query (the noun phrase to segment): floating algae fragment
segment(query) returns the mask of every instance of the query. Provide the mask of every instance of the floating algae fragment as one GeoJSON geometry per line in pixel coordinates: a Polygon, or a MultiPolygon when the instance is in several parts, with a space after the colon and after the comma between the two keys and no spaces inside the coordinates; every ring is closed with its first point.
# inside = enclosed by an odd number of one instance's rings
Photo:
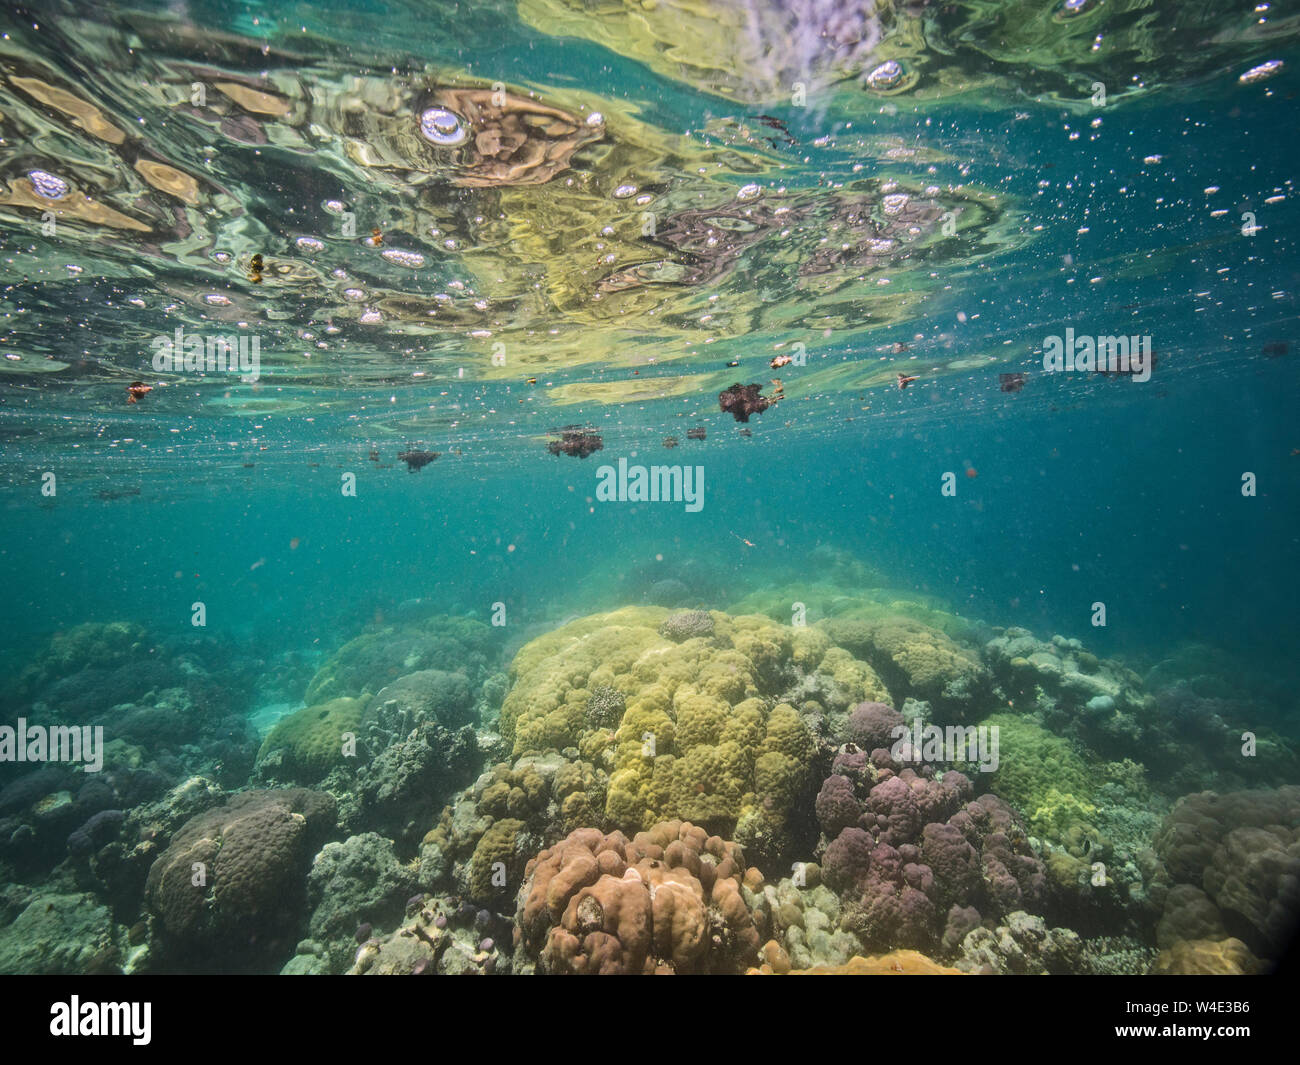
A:
{"type": "Polygon", "coordinates": [[[36,99],[73,118],[76,124],[94,137],[114,145],[123,143],[126,135],[106,119],[98,108],[74,94],[35,78],[11,76],[9,80],[14,85],[36,99]]]}
{"type": "Polygon", "coordinates": [[[601,436],[579,426],[569,426],[559,430],[552,430],[561,434],[560,439],[550,441],[547,446],[548,453],[556,455],[563,454],[578,458],[587,458],[596,451],[603,449],[603,441],[601,436]]]}
{"type": "Polygon", "coordinates": [[[281,97],[245,86],[234,82],[216,82],[214,86],[246,111],[278,118],[291,114],[292,107],[289,101],[281,97]]]}
{"type": "Polygon", "coordinates": [[[28,175],[14,181],[7,192],[0,196],[0,204],[34,208],[43,212],[52,200],[59,202],[58,213],[83,221],[112,228],[148,232],[150,227],[83,194],[80,199],[70,196],[70,188],[64,180],[43,170],[33,170],[28,175]]]}
{"type": "Polygon", "coordinates": [[[199,202],[199,189],[197,181],[190,175],[168,164],[146,159],[138,159],[133,168],[139,173],[155,188],[174,196],[191,206],[196,206],[199,202]]]}

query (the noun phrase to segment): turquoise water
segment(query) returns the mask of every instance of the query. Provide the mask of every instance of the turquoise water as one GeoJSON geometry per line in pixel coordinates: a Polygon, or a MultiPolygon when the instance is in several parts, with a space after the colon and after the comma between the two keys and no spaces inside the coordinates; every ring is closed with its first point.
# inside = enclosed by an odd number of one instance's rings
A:
{"type": "MultiPolygon", "coordinates": [[[[908,950],[967,971],[1169,972],[1266,970],[1290,938],[1300,812],[1296,693],[1297,439],[1295,18],[1268,5],[1080,4],[599,3],[532,0],[476,5],[63,5],[37,16],[11,7],[0,52],[2,270],[0,413],[5,726],[103,728],[103,768],[0,755],[0,971],[726,971],[831,965],[908,950]],[[625,928],[610,956],[586,938],[624,868],[546,916],[530,898],[571,832],[622,833],[618,861],[657,889],[656,859],[700,875],[685,820],[726,842],[740,902],[719,941],[669,958],[636,952],[625,928]],[[894,717],[858,704],[887,704],[900,722],[1000,728],[1002,770],[980,773],[966,757],[864,759],[894,717]],[[1065,334],[1149,337],[1150,373],[1047,372],[1043,354],[1065,334]],[[697,503],[603,498],[618,463],[691,469],[697,503]],[[256,341],[254,373],[153,359],[175,334],[256,341]],[[269,856],[238,903],[206,847],[244,832],[269,856]],[[720,402],[732,384],[759,385],[772,405],[741,423],[720,402]],[[566,430],[602,445],[586,457],[565,453],[566,430]],[[1027,961],[990,944],[1035,935],[1027,961]]],[[[699,923],[722,921],[723,889],[704,885],[699,923]]]]}

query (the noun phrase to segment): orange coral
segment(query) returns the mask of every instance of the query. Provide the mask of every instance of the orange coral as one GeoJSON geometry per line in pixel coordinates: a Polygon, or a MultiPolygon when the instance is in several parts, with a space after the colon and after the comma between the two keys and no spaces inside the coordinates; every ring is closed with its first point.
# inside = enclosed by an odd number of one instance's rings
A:
{"type": "Polygon", "coordinates": [[[522,938],[544,971],[591,973],[682,973],[739,971],[756,959],[760,935],[741,888],[745,868],[742,849],[688,822],[670,820],[628,839],[618,831],[605,835],[594,829],[580,829],[527,864],[528,885],[518,917],[522,938]]]}
{"type": "Polygon", "coordinates": [[[790,970],[788,955],[772,940],[764,949],[765,964],[747,972],[752,975],[884,975],[964,975],[958,969],[942,966],[925,955],[912,950],[896,950],[887,954],[867,957],[856,956],[841,965],[821,965],[801,970],[790,970]]]}

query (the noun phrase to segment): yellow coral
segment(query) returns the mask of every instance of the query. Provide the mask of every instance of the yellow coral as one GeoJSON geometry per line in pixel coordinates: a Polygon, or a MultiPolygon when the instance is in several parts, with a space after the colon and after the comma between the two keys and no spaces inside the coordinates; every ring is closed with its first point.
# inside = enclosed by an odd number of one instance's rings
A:
{"type": "MultiPolygon", "coordinates": [[[[825,635],[804,635],[761,616],[732,617],[715,612],[712,638],[675,643],[658,635],[666,610],[636,607],[578,620],[523,647],[511,669],[516,678],[502,714],[502,733],[512,739],[515,755],[576,747],[591,764],[604,766],[610,772],[601,821],[633,832],[668,818],[681,818],[724,832],[743,818],[763,840],[781,839],[789,810],[807,788],[815,743],[797,709],[785,703],[773,707],[761,694],[782,686],[798,641],[814,657],[826,657],[825,635]],[[586,712],[592,690],[604,684],[617,689],[626,701],[618,727],[594,723],[586,712]]],[[[571,800],[567,777],[556,785],[566,822],[598,794],[584,785],[581,799],[571,800]]],[[[847,656],[836,662],[846,682],[861,690],[871,669],[847,656]]],[[[497,789],[492,785],[488,798],[499,807],[497,789]]]]}

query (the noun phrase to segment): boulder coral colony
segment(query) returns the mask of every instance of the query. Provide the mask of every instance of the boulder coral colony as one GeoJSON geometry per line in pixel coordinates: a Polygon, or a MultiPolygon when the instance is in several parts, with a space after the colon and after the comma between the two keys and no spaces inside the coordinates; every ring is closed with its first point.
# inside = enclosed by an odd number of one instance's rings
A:
{"type": "Polygon", "coordinates": [[[803,585],[810,621],[787,625],[792,589],[776,587],[712,611],[662,580],[641,587],[638,604],[545,627],[510,653],[497,630],[466,617],[434,616],[371,628],[312,665],[295,658],[229,668],[210,645],[160,642],[132,623],[86,624],[53,637],[21,674],[10,701],[36,725],[64,705],[106,728],[103,772],[92,776],[53,766],[7,776],[0,794],[0,969],[11,972],[557,973],[922,972],[1003,973],[1233,973],[1265,970],[1291,931],[1300,863],[1300,801],[1294,740],[1256,726],[1256,754],[1242,758],[1240,735],[1259,715],[1216,692],[1194,648],[1139,673],[1089,652],[1076,640],[989,627],[887,589],[803,585]],[[926,727],[997,726],[997,765],[913,746],[926,727]],[[259,736],[243,709],[291,690],[306,697],[259,736]]]}

